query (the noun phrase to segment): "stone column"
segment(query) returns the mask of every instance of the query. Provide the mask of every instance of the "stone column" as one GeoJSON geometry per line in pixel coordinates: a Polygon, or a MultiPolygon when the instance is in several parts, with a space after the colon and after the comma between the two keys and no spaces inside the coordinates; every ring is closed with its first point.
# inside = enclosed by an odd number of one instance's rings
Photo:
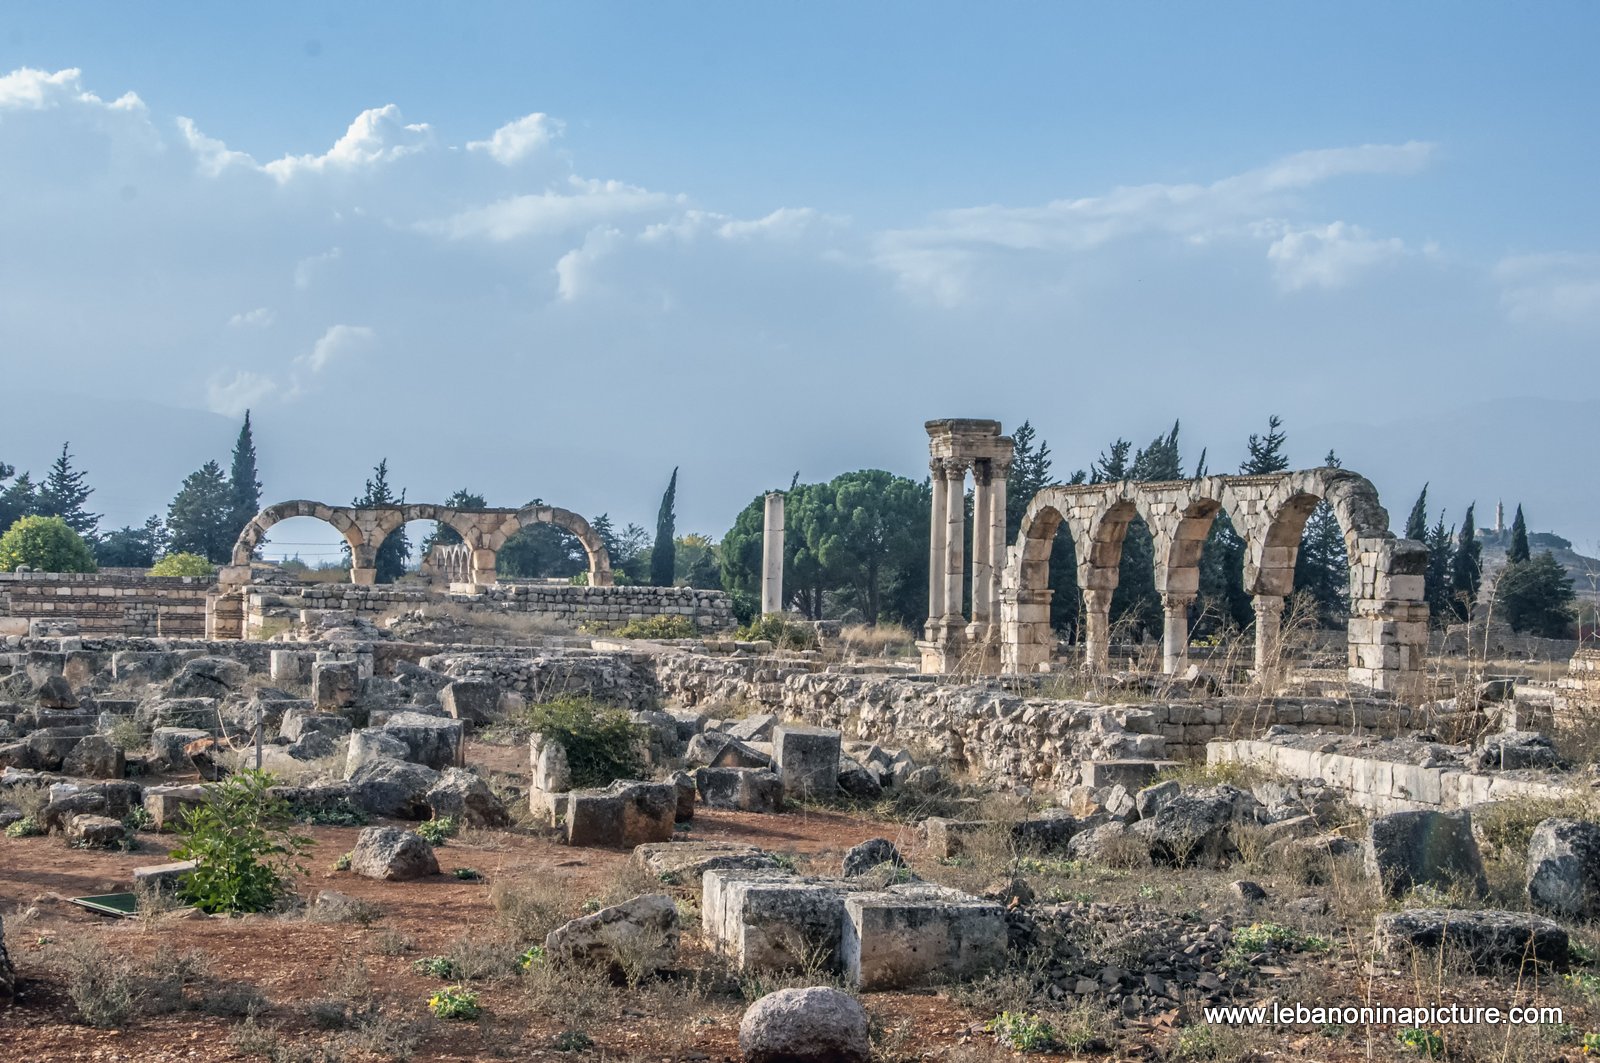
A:
{"type": "Polygon", "coordinates": [[[1001,636],[1001,670],[1007,674],[1031,674],[1039,671],[1050,663],[1056,639],[1050,625],[1050,607],[1054,592],[1050,589],[1024,590],[1010,588],[1000,591],[999,611],[1001,636]]]}
{"type": "Polygon", "coordinates": [[[780,492],[770,492],[765,495],[761,610],[763,615],[781,614],[783,610],[783,592],[784,536],[785,496],[780,492]]]}
{"type": "Polygon", "coordinates": [[[1194,600],[1194,595],[1168,593],[1163,596],[1164,621],[1163,628],[1163,673],[1168,674],[1178,674],[1187,667],[1189,634],[1188,611],[1194,600]]]}
{"type": "Polygon", "coordinates": [[[1276,595],[1256,594],[1253,599],[1255,618],[1255,667],[1258,681],[1264,686],[1276,685],[1280,664],[1281,619],[1285,601],[1283,596],[1276,595]]]}
{"type": "Polygon", "coordinates": [[[1114,590],[1099,588],[1085,588],[1083,592],[1085,615],[1085,666],[1092,672],[1102,673],[1109,670],[1109,611],[1114,590]]]}
{"type": "Polygon", "coordinates": [[[492,586],[496,581],[496,568],[497,558],[495,550],[474,549],[471,554],[471,582],[477,586],[492,586]]]}
{"type": "Polygon", "coordinates": [[[988,539],[990,554],[989,564],[992,575],[989,596],[991,615],[998,613],[999,588],[1002,584],[1006,561],[1007,544],[1007,483],[1010,467],[1009,462],[991,462],[989,482],[989,508],[991,523],[988,539]]]}
{"type": "Polygon", "coordinates": [[[965,626],[963,611],[963,595],[965,580],[965,478],[969,463],[961,459],[947,459],[945,463],[946,487],[945,497],[947,518],[945,544],[944,618],[946,622],[947,635],[960,632],[965,626]]]}
{"type": "Polygon", "coordinates": [[[947,521],[945,497],[946,493],[946,484],[943,459],[936,458],[929,460],[932,493],[931,512],[929,570],[929,601],[926,637],[931,640],[935,637],[936,622],[944,614],[945,544],[947,521]]]}
{"type": "Polygon", "coordinates": [[[974,462],[974,519],[972,568],[971,623],[969,634],[974,640],[981,641],[986,637],[993,620],[996,572],[993,566],[993,557],[990,539],[993,532],[991,512],[992,498],[990,489],[991,467],[987,459],[974,462]]]}
{"type": "Polygon", "coordinates": [[[376,548],[364,543],[361,545],[352,547],[351,582],[356,585],[375,585],[377,576],[376,561],[376,548]]]}

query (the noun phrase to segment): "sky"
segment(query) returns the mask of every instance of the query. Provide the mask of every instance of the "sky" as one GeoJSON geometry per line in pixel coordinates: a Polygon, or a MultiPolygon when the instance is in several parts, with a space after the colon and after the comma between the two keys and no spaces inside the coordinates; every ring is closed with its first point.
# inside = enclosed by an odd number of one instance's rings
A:
{"type": "Polygon", "coordinates": [[[0,458],[40,474],[67,440],[109,525],[163,511],[185,474],[227,454],[245,409],[252,411],[266,499],[349,500],[381,457],[413,502],[471,488],[498,506],[543,501],[650,526],[670,472],[679,466],[678,529],[720,536],[759,491],[869,466],[925,476],[925,420],[945,416],[1032,421],[1068,476],[1121,436],[1142,445],[1180,419],[1186,459],[1229,471],[1272,412],[1283,417],[1295,466],[1319,465],[1329,449],[1375,482],[1398,525],[1425,481],[1453,524],[1468,504],[1523,503],[1533,525],[1600,548],[1595,425],[1600,422],[1600,218],[1595,209],[1600,8],[1592,4],[524,4],[158,5],[11,3],[0,32],[0,458]]]}

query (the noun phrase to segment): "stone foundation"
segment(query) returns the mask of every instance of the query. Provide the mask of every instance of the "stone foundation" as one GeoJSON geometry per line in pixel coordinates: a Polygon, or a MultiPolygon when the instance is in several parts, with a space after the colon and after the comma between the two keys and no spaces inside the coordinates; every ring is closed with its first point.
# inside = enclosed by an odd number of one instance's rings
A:
{"type": "Polygon", "coordinates": [[[27,573],[0,573],[0,619],[76,619],[80,631],[87,635],[117,635],[158,637],[199,637],[205,634],[207,597],[212,582],[200,579],[102,573],[27,573]]]}

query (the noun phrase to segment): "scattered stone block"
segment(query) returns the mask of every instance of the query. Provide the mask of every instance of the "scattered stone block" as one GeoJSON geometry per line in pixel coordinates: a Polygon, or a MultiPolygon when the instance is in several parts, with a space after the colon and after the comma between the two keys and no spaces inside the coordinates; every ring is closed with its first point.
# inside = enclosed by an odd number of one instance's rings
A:
{"type": "Polygon", "coordinates": [[[40,684],[35,694],[35,701],[41,708],[54,709],[76,709],[79,705],[79,700],[70,683],[61,675],[51,675],[40,684]]]}
{"type": "Polygon", "coordinates": [[[678,803],[676,813],[676,822],[683,823],[692,821],[697,793],[697,787],[694,777],[686,771],[676,771],[668,778],[677,789],[678,803]]]}
{"type": "Polygon", "coordinates": [[[206,790],[200,785],[150,786],[143,792],[143,806],[150,818],[154,830],[170,830],[175,828],[184,812],[188,809],[201,806],[208,800],[206,790]]]}
{"type": "Polygon", "coordinates": [[[493,722],[497,717],[499,704],[500,690],[498,685],[487,680],[462,679],[449,682],[439,693],[440,704],[449,716],[466,724],[480,726],[493,722]]]}
{"type": "Polygon", "coordinates": [[[565,793],[572,789],[572,780],[566,748],[563,743],[553,737],[536,732],[530,738],[530,763],[532,775],[531,784],[534,790],[550,794],[565,793]]]}
{"type": "Polygon", "coordinates": [[[93,726],[43,727],[30,733],[25,740],[34,761],[41,770],[60,771],[66,758],[81,740],[95,733],[93,726]]]}
{"type": "Polygon", "coordinates": [[[679,920],[674,899],[662,894],[648,894],[571,921],[552,931],[546,936],[545,947],[550,960],[560,963],[586,963],[606,967],[617,973],[632,974],[649,973],[669,967],[676,958],[679,934],[679,920]]]}
{"type": "Polygon", "coordinates": [[[124,847],[127,830],[120,821],[109,817],[91,814],[74,814],[67,819],[65,834],[69,844],[80,847],[113,849],[124,847]]]}
{"type": "Polygon", "coordinates": [[[352,732],[352,723],[342,715],[310,712],[292,708],[283,715],[280,734],[291,742],[296,742],[310,733],[320,733],[334,739],[338,739],[352,732]]]}
{"type": "Polygon", "coordinates": [[[311,682],[316,654],[312,651],[290,650],[271,650],[269,661],[269,674],[274,683],[303,684],[311,682]]]}
{"type": "Polygon", "coordinates": [[[400,739],[379,729],[367,728],[352,732],[346,759],[345,778],[350,780],[362,766],[372,761],[383,758],[403,761],[410,755],[410,747],[400,739]]]}
{"type": "Polygon", "coordinates": [[[363,829],[351,854],[350,871],[365,877],[387,881],[406,881],[440,873],[433,847],[417,834],[394,827],[369,827],[363,829]]]}
{"type": "Polygon", "coordinates": [[[1122,785],[1132,791],[1136,791],[1153,783],[1157,775],[1165,769],[1176,766],[1176,762],[1168,760],[1140,759],[1119,759],[1100,761],[1085,761],[1080,768],[1080,780],[1082,784],[1097,790],[1114,785],[1122,785]]]}
{"type": "Polygon", "coordinates": [[[173,698],[202,698],[221,699],[243,687],[248,677],[248,669],[243,663],[222,657],[203,656],[188,659],[170,682],[169,693],[173,698]]]}
{"type": "Polygon", "coordinates": [[[126,773],[125,753],[103,735],[89,735],[78,741],[64,759],[62,769],[65,774],[76,777],[103,779],[122,779],[126,773]]]}
{"type": "Polygon", "coordinates": [[[159,727],[152,732],[151,747],[155,759],[164,767],[174,769],[188,768],[190,764],[184,750],[190,743],[212,737],[210,732],[201,728],[159,727]]]}
{"type": "Polygon", "coordinates": [[[321,709],[340,710],[354,705],[360,696],[359,665],[353,661],[316,661],[312,667],[312,700],[315,707],[321,709]]]}
{"type": "Polygon", "coordinates": [[[1434,952],[1442,947],[1465,956],[1480,970],[1516,970],[1536,964],[1565,968],[1568,963],[1569,937],[1567,931],[1549,919],[1523,913],[1495,910],[1416,909],[1379,914],[1376,921],[1376,946],[1391,959],[1402,959],[1409,947],[1434,952]]]}
{"type": "Polygon", "coordinates": [[[409,750],[409,760],[437,770],[463,764],[463,725],[460,721],[413,712],[400,712],[391,716],[384,722],[382,731],[406,743],[409,750]]]}
{"type": "Polygon", "coordinates": [[[464,826],[485,827],[503,827],[511,825],[510,813],[481,777],[464,768],[448,768],[440,775],[439,779],[427,793],[425,798],[434,818],[451,817],[464,826]]]}
{"type": "Polygon", "coordinates": [[[746,1063],[868,1063],[871,1053],[867,1016],[859,1002],[849,994],[827,987],[783,989],[758,999],[746,1010],[739,1027],[739,1045],[746,1063]]]}
{"type": "Polygon", "coordinates": [[[779,721],[776,715],[758,713],[732,723],[726,729],[726,733],[736,740],[747,742],[768,740],[779,721]]]}
{"type": "Polygon", "coordinates": [[[1000,905],[939,886],[918,884],[891,887],[885,891],[853,894],[844,898],[845,920],[842,939],[842,961],[847,981],[865,991],[921,986],[939,977],[966,978],[997,968],[1006,961],[1007,937],[1006,911],[1000,905]]]}
{"type": "Polygon", "coordinates": [[[195,861],[184,860],[135,868],[132,873],[132,879],[135,891],[146,890],[171,893],[177,889],[183,876],[196,869],[195,861]]]}
{"type": "Polygon", "coordinates": [[[432,812],[427,796],[439,780],[439,773],[424,765],[385,757],[376,757],[362,764],[348,779],[354,793],[353,801],[372,815],[412,819],[428,818],[432,812]]]}
{"type": "Polygon", "coordinates": [[[1477,757],[1477,767],[1486,770],[1548,769],[1558,766],[1559,758],[1551,739],[1542,733],[1526,731],[1508,731],[1486,737],[1477,757]]]}
{"type": "Polygon", "coordinates": [[[818,956],[827,957],[829,969],[838,970],[846,894],[866,887],[837,881],[800,878],[783,871],[712,869],[703,873],[702,926],[707,945],[724,955],[741,972],[777,971],[803,967],[818,956]]]}
{"type": "Polygon", "coordinates": [[[756,813],[776,813],[782,811],[784,792],[783,784],[777,775],[770,771],[752,768],[724,768],[708,767],[694,771],[694,781],[701,802],[709,807],[756,813]]]}
{"type": "Polygon", "coordinates": [[[786,793],[800,799],[829,797],[837,793],[841,735],[838,731],[824,728],[781,725],[773,728],[774,766],[786,793]]]}
{"type": "Polygon", "coordinates": [[[872,838],[852,848],[847,852],[842,862],[842,875],[846,878],[859,877],[886,863],[896,868],[905,866],[904,859],[894,844],[886,838],[872,838]]]}
{"type": "Polygon", "coordinates": [[[864,766],[851,757],[842,755],[839,763],[836,781],[839,790],[854,798],[869,800],[879,798],[882,793],[882,786],[877,777],[864,766]]]}
{"type": "Polygon", "coordinates": [[[631,861],[636,866],[667,884],[680,885],[701,882],[705,871],[716,869],[758,870],[777,870],[779,865],[772,855],[754,846],[727,842],[668,842],[644,844],[635,848],[631,861]]]}
{"type": "Polygon", "coordinates": [[[1530,840],[1526,871],[1526,889],[1530,902],[1537,908],[1565,918],[1591,919],[1600,914],[1600,824],[1564,818],[1549,818],[1538,824],[1530,840]]]}
{"type": "Polygon", "coordinates": [[[566,824],[568,845],[630,848],[644,843],[669,841],[673,835],[678,801],[676,785],[619,780],[606,789],[573,791],[567,795],[566,824]]]}
{"type": "Polygon", "coordinates": [[[39,823],[46,833],[66,832],[73,817],[111,813],[111,807],[106,795],[94,790],[80,790],[75,787],[52,787],[50,798],[38,814],[39,823]]]}
{"type": "Polygon", "coordinates": [[[1137,819],[1152,819],[1162,807],[1181,794],[1182,790],[1181,785],[1175,780],[1169,780],[1165,782],[1145,787],[1137,791],[1134,797],[1137,819]]]}
{"type": "Polygon", "coordinates": [[[1479,851],[1473,832],[1470,812],[1464,810],[1451,813],[1432,811],[1405,811],[1378,817],[1369,822],[1364,845],[1364,859],[1367,872],[1377,881],[1380,891],[1389,896],[1398,896],[1415,887],[1424,885],[1447,889],[1454,885],[1464,885],[1480,894],[1486,891],[1486,881],[1479,851]]]}

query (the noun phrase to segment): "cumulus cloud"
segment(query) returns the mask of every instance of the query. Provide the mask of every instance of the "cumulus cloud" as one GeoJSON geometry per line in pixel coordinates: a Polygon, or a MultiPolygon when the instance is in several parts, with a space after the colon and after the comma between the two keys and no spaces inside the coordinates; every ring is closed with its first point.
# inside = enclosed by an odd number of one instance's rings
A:
{"type": "Polygon", "coordinates": [[[319,374],[335,362],[349,357],[370,345],[377,335],[372,327],[336,324],[328,329],[316,342],[310,352],[296,359],[296,365],[304,367],[312,374],[319,374]]]}
{"type": "Polygon", "coordinates": [[[457,239],[480,238],[495,242],[504,242],[528,237],[549,236],[584,228],[619,216],[659,210],[682,201],[681,197],[673,197],[616,181],[587,180],[573,176],[569,181],[567,192],[554,190],[505,198],[481,207],[458,213],[441,221],[425,223],[422,229],[457,239]]]}
{"type": "Polygon", "coordinates": [[[256,168],[255,162],[247,153],[231,150],[220,140],[206,136],[198,128],[191,118],[180,116],[176,121],[188,147],[194,154],[198,168],[205,176],[216,177],[229,167],[238,166],[256,168]]]}
{"type": "Polygon", "coordinates": [[[108,103],[83,87],[80,69],[70,68],[50,73],[37,69],[24,67],[0,76],[0,111],[13,110],[43,111],[57,107],[64,103],[80,103],[120,111],[143,111],[145,106],[142,100],[131,91],[108,103]]]}
{"type": "Polygon", "coordinates": [[[215,374],[207,384],[206,406],[210,411],[235,418],[246,410],[258,405],[278,390],[277,384],[267,376],[244,370],[234,370],[231,374],[226,372],[215,374]]]}
{"type": "Polygon", "coordinates": [[[272,310],[266,307],[259,307],[249,311],[237,313],[231,316],[228,322],[229,326],[237,328],[246,327],[262,328],[272,324],[276,316],[272,310]]]}
{"type": "Polygon", "coordinates": [[[405,123],[396,104],[365,110],[352,122],[343,136],[324,154],[288,155],[265,164],[260,168],[281,182],[286,182],[301,174],[357,170],[392,161],[425,150],[431,142],[431,129],[426,123],[405,123]]]}
{"type": "Polygon", "coordinates": [[[342,256],[341,247],[334,247],[327,251],[300,259],[295,265],[293,273],[293,282],[296,289],[308,289],[324,269],[332,263],[337,262],[342,256]]]}
{"type": "Polygon", "coordinates": [[[564,124],[542,113],[532,113],[499,127],[488,139],[467,142],[467,150],[485,152],[501,164],[509,166],[535,153],[561,133],[564,124]]]}
{"type": "Polygon", "coordinates": [[[1508,318],[1519,323],[1564,326],[1600,326],[1600,254],[1547,253],[1510,256],[1501,260],[1493,270],[1493,277],[1501,287],[1501,301],[1508,318]]]}
{"type": "Polygon", "coordinates": [[[1287,229],[1271,243],[1266,254],[1278,283],[1286,292],[1312,287],[1334,289],[1348,285],[1360,274],[1383,263],[1403,257],[1407,252],[1404,242],[1397,238],[1374,238],[1359,227],[1337,221],[1326,225],[1287,229]]]}

